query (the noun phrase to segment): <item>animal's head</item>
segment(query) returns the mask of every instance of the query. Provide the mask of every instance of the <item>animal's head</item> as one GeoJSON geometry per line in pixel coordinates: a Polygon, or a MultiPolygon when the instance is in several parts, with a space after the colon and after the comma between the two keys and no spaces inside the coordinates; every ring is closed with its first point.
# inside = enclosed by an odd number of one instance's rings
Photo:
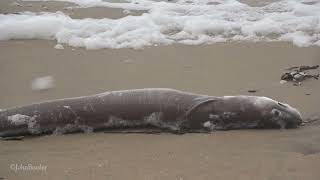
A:
{"type": "Polygon", "coordinates": [[[258,127],[263,128],[295,128],[302,124],[302,117],[298,110],[294,108],[287,104],[276,101],[269,98],[263,97],[254,97],[256,98],[254,102],[255,105],[258,106],[262,113],[262,117],[258,125],[258,127]]]}
{"type": "Polygon", "coordinates": [[[203,127],[207,128],[211,130],[218,130],[254,128],[295,128],[299,126],[302,122],[302,118],[299,112],[294,108],[286,104],[273,100],[269,98],[258,96],[226,96],[218,98],[214,98],[204,101],[193,108],[188,114],[189,119],[194,119],[192,127],[195,127],[199,120],[203,121],[203,127]]]}

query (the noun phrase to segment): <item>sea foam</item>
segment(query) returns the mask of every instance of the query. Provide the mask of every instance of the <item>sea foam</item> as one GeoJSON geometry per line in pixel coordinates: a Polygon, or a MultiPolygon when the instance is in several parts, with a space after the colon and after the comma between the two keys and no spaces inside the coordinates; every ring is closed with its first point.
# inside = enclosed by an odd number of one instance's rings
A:
{"type": "Polygon", "coordinates": [[[193,45],[202,44],[210,44],[218,42],[239,41],[287,41],[302,47],[316,45],[320,46],[320,1],[304,0],[286,0],[270,3],[264,6],[258,7],[253,7],[235,0],[183,0],[164,2],[165,1],[136,0],[129,0],[119,3],[108,2],[101,0],[63,0],[74,3],[81,7],[100,7],[121,8],[125,10],[146,10],[147,12],[139,16],[127,16],[117,19],[93,19],[89,18],[83,19],[73,19],[61,12],[51,13],[45,12],[37,13],[25,12],[18,14],[4,14],[0,15],[0,40],[21,39],[49,39],[75,47],[83,47],[89,49],[114,48],[141,48],[146,46],[159,45],[166,45],[177,43],[193,45]]]}

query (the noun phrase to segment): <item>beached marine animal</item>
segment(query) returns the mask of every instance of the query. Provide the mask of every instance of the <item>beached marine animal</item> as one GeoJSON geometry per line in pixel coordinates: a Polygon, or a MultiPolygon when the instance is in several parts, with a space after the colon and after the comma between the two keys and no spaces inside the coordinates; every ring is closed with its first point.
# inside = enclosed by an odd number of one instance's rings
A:
{"type": "Polygon", "coordinates": [[[102,130],[107,131],[141,129],[142,133],[154,128],[164,131],[176,133],[199,132],[211,132],[217,130],[244,129],[249,128],[296,128],[301,124],[302,118],[299,112],[294,108],[286,104],[271,99],[266,97],[250,96],[227,96],[219,97],[189,93],[171,89],[144,89],[128,90],[107,92],[95,95],[50,101],[12,108],[0,111],[0,137],[19,136],[23,135],[60,134],[79,132],[89,132],[102,130]]]}

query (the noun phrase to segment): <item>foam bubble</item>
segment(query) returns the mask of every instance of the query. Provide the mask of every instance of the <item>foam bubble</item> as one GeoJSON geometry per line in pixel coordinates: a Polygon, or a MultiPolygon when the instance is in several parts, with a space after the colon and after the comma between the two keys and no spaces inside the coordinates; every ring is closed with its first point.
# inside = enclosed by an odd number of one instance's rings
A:
{"type": "Polygon", "coordinates": [[[161,45],[166,45],[177,43],[193,45],[198,44],[210,44],[218,42],[239,41],[288,41],[298,46],[307,47],[305,46],[320,45],[320,1],[294,0],[286,0],[275,2],[259,7],[253,7],[234,0],[178,0],[173,2],[169,2],[145,0],[128,0],[122,3],[107,2],[102,0],[64,0],[76,4],[83,7],[94,7],[98,6],[116,8],[121,8],[125,10],[147,10],[147,12],[139,16],[128,16],[118,19],[73,19],[66,15],[60,12],[52,13],[34,13],[26,12],[19,14],[12,14],[0,15],[0,40],[21,39],[51,39],[61,43],[76,47],[83,47],[89,49],[114,48],[141,48],[146,46],[161,45]]]}
{"type": "Polygon", "coordinates": [[[81,125],[76,123],[74,124],[66,124],[65,126],[61,127],[56,127],[55,130],[51,133],[54,135],[60,135],[70,133],[76,132],[80,131],[84,133],[92,133],[94,129],[92,129],[94,128],[86,125],[81,125]]]}

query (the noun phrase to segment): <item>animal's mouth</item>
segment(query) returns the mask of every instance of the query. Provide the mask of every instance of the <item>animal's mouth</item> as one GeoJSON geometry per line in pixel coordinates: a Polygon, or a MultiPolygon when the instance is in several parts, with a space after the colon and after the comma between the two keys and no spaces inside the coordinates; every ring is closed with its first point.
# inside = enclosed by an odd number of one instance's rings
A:
{"type": "Polygon", "coordinates": [[[278,120],[277,123],[279,126],[279,128],[284,129],[291,129],[296,128],[302,124],[302,119],[295,119],[293,120],[286,120],[288,121],[282,120],[278,120]]]}
{"type": "Polygon", "coordinates": [[[302,123],[288,122],[287,122],[285,126],[286,129],[291,129],[296,128],[302,123]]]}
{"type": "Polygon", "coordinates": [[[301,126],[303,122],[301,114],[298,112],[297,111],[297,116],[293,119],[292,120],[287,122],[287,128],[296,128],[300,126],[300,124],[301,126]]]}

